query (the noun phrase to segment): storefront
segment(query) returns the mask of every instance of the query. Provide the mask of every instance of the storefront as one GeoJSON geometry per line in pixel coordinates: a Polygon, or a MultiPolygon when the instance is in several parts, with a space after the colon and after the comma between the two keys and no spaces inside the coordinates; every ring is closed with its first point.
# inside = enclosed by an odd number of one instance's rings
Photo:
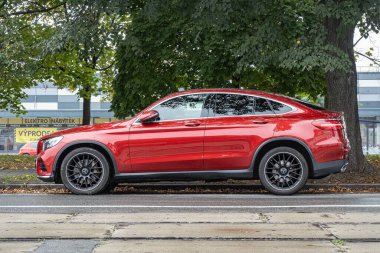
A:
{"type": "MultiPolygon", "coordinates": [[[[0,118],[0,153],[17,153],[19,150],[25,143],[37,140],[43,136],[60,130],[74,127],[81,126],[82,122],[82,118],[0,118]]],[[[113,121],[116,119],[110,118],[92,118],[92,124],[95,124],[113,121]]]]}

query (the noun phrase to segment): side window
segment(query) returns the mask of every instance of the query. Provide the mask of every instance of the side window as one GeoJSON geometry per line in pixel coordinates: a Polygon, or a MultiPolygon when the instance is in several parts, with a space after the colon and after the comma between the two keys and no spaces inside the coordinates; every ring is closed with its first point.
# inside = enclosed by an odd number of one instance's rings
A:
{"type": "Polygon", "coordinates": [[[268,99],[260,98],[256,98],[255,101],[255,115],[269,114],[273,114],[273,112],[267,100],[268,99]]]}
{"type": "Polygon", "coordinates": [[[37,142],[32,142],[31,145],[32,148],[37,148],[37,142]]]}
{"type": "Polygon", "coordinates": [[[273,111],[277,114],[281,114],[292,111],[292,108],[288,106],[278,102],[272,101],[270,99],[271,106],[272,104],[273,111]]]}
{"type": "Polygon", "coordinates": [[[234,94],[217,94],[212,97],[214,102],[212,108],[213,116],[228,116],[249,115],[254,115],[253,108],[253,98],[249,96],[234,94]]]}
{"type": "Polygon", "coordinates": [[[191,95],[176,97],[167,101],[162,103],[154,108],[154,110],[158,111],[159,115],[159,121],[168,120],[184,119],[193,118],[200,118],[202,115],[203,105],[206,98],[208,94],[195,94],[191,95]]]}

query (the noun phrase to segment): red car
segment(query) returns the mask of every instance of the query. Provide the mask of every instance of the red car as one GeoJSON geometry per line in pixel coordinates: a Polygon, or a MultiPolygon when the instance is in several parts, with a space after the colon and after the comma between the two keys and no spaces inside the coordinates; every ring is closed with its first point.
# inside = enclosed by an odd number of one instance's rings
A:
{"type": "Polygon", "coordinates": [[[259,91],[232,89],[205,89],[174,93],[164,97],[130,119],[121,121],[69,129],[54,133],[44,137],[38,142],[37,172],[40,179],[64,184],[71,192],[78,194],[94,194],[107,191],[120,182],[170,180],[189,180],[260,179],[264,187],[272,193],[286,195],[296,193],[304,186],[308,178],[319,178],[346,170],[349,147],[349,143],[346,137],[344,121],[341,113],[327,110],[302,101],[279,95],[259,91]]]}
{"type": "Polygon", "coordinates": [[[37,154],[37,143],[36,141],[34,142],[29,142],[22,146],[19,151],[19,156],[36,156],[37,154]]]}

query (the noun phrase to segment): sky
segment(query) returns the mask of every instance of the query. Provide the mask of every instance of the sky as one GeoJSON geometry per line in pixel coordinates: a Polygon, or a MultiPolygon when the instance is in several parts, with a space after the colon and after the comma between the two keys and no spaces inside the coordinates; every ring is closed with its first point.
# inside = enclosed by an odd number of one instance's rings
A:
{"type": "MultiPolygon", "coordinates": [[[[378,59],[380,62],[380,34],[377,34],[372,32],[367,39],[361,39],[355,47],[355,51],[357,51],[364,54],[365,52],[369,51],[370,48],[374,48],[372,52],[373,56],[371,57],[378,59]]],[[[362,71],[376,71],[380,72],[380,66],[373,64],[373,62],[365,58],[366,57],[359,56],[357,62],[357,68],[359,72],[362,71]],[[371,63],[374,67],[370,67],[371,63]]],[[[353,41],[357,41],[360,37],[360,35],[358,31],[356,31],[355,36],[355,40],[353,41]]]]}

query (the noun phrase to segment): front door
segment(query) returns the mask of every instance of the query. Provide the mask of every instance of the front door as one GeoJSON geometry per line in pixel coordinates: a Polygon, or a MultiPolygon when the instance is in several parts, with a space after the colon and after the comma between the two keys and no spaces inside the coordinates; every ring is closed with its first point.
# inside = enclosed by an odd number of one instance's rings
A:
{"type": "Polygon", "coordinates": [[[159,119],[153,123],[144,124],[137,122],[131,126],[129,138],[131,169],[132,172],[167,172],[198,171],[204,169],[203,161],[204,137],[207,115],[207,111],[203,108],[208,95],[204,93],[200,94],[193,94],[174,97],[164,102],[151,109],[159,112],[159,119]]]}

